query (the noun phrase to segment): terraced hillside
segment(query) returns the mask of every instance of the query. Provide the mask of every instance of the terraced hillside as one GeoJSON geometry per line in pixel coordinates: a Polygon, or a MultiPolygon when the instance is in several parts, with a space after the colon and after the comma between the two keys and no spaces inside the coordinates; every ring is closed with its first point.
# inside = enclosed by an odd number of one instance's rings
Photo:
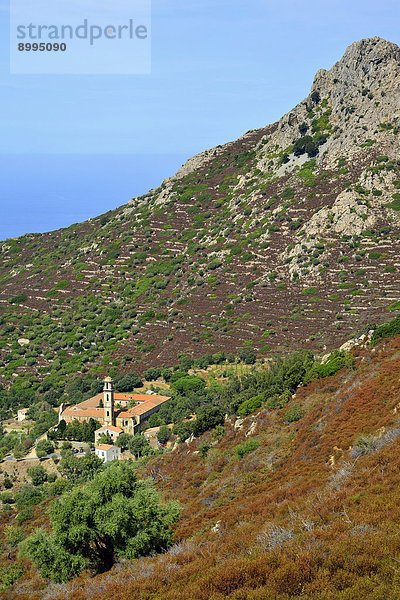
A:
{"type": "Polygon", "coordinates": [[[92,220],[47,234],[30,234],[1,243],[0,266],[0,347],[3,384],[21,377],[28,387],[34,374],[43,379],[63,377],[68,373],[125,369],[133,362],[138,371],[149,365],[171,365],[181,351],[196,356],[218,351],[231,352],[241,347],[253,347],[260,355],[301,347],[318,350],[335,347],[372,323],[384,321],[388,310],[400,310],[399,268],[400,200],[399,120],[400,48],[378,37],[354,43],[331,71],[318,71],[308,97],[276,123],[246,134],[240,139],[195,156],[174,176],[144,196],[92,220]]]}

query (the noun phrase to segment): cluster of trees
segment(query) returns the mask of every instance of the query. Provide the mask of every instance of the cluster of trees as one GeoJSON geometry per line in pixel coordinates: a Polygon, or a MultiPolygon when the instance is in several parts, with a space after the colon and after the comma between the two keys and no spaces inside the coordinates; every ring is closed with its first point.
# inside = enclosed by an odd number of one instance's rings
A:
{"type": "Polygon", "coordinates": [[[125,433],[121,433],[118,437],[115,443],[123,449],[128,449],[137,459],[143,456],[148,456],[158,453],[150,445],[148,441],[145,436],[141,433],[134,435],[135,436],[125,433]]]}
{"type": "Polygon", "coordinates": [[[44,433],[57,422],[57,413],[44,401],[32,406],[29,412],[28,417],[34,421],[31,427],[27,429],[27,433],[19,434],[15,432],[6,433],[0,425],[0,459],[4,458],[9,452],[13,452],[15,458],[21,458],[33,446],[36,439],[44,433]]]}
{"type": "Polygon", "coordinates": [[[152,484],[148,481],[138,481],[132,464],[118,462],[111,464],[108,468],[96,474],[92,481],[83,486],[76,486],[51,504],[49,512],[52,531],[50,535],[43,529],[36,530],[21,545],[21,556],[26,557],[33,561],[44,577],[49,577],[59,582],[68,580],[85,569],[100,572],[109,569],[118,557],[135,558],[157,552],[163,552],[172,544],[173,538],[171,527],[180,516],[180,507],[174,503],[162,505],[152,484]]]}
{"type": "Polygon", "coordinates": [[[45,468],[41,465],[36,465],[28,468],[27,472],[32,481],[32,485],[36,487],[42,485],[46,482],[52,483],[56,481],[57,477],[56,473],[48,473],[45,468]]]}
{"type": "Polygon", "coordinates": [[[49,440],[41,440],[37,443],[36,448],[36,453],[38,458],[42,458],[53,453],[54,449],[54,447],[51,441],[49,440]]]}
{"type": "Polygon", "coordinates": [[[131,372],[126,374],[118,376],[114,379],[114,386],[116,391],[122,393],[127,393],[132,392],[135,388],[143,386],[143,382],[138,374],[134,372],[131,372]]]}
{"type": "Polygon", "coordinates": [[[174,425],[173,429],[173,433],[179,436],[180,440],[183,441],[193,435],[197,437],[209,430],[215,428],[215,427],[224,423],[225,412],[221,406],[213,405],[215,406],[203,406],[196,411],[196,416],[195,420],[187,421],[183,421],[174,425]]]}
{"type": "Polygon", "coordinates": [[[323,144],[327,141],[327,135],[320,133],[313,136],[307,135],[303,135],[294,142],[293,148],[293,152],[295,156],[300,156],[303,154],[307,153],[310,158],[316,156],[319,150],[319,146],[323,144]]]}
{"type": "Polygon", "coordinates": [[[104,464],[100,458],[90,452],[81,457],[77,457],[72,450],[66,447],[61,450],[61,459],[58,466],[58,470],[62,477],[68,481],[74,483],[89,481],[94,477],[96,473],[102,469],[104,464]]]}
{"type": "Polygon", "coordinates": [[[101,427],[100,423],[92,418],[87,422],[79,422],[77,419],[70,423],[67,423],[62,419],[56,428],[48,432],[48,438],[55,440],[71,440],[83,442],[94,443],[95,439],[95,431],[101,427]]]}
{"type": "MultiPolygon", "coordinates": [[[[354,368],[354,359],[346,352],[334,352],[323,365],[315,359],[312,351],[300,351],[284,357],[278,357],[269,361],[269,368],[261,371],[255,370],[241,377],[230,376],[227,384],[218,386],[212,389],[201,386],[189,386],[194,376],[182,375],[172,385],[175,389],[175,393],[169,401],[163,405],[157,415],[149,420],[149,425],[157,425],[174,422],[173,432],[183,441],[192,435],[197,437],[206,431],[223,423],[225,414],[235,414],[246,416],[264,405],[271,409],[282,408],[288,403],[299,385],[315,379],[332,375],[343,367],[354,368]],[[187,387],[179,384],[184,380],[188,383],[187,387]]],[[[303,417],[301,407],[297,407],[285,416],[288,423],[303,417]]]]}
{"type": "MultiPolygon", "coordinates": [[[[162,426],[171,423],[175,424],[174,431],[182,440],[192,435],[197,436],[221,422],[221,414],[238,414],[242,416],[249,414],[264,404],[271,408],[280,407],[287,403],[300,382],[305,382],[313,378],[331,375],[344,366],[353,366],[351,357],[344,353],[334,353],[329,360],[322,365],[315,360],[311,352],[301,352],[270,361],[270,368],[260,373],[256,371],[240,378],[231,375],[227,384],[208,388],[203,378],[189,374],[189,369],[225,363],[231,359],[223,351],[194,360],[183,353],[180,357],[180,363],[173,368],[153,367],[144,372],[145,377],[154,380],[162,376],[171,386],[171,399],[163,405],[158,413],[152,415],[148,422],[149,427],[162,426]],[[212,409],[209,426],[202,412],[203,406],[212,409]]],[[[50,379],[45,379],[38,387],[28,390],[15,387],[8,392],[0,391],[0,402],[2,396],[7,398],[6,405],[10,406],[21,401],[33,401],[29,414],[34,423],[28,434],[24,434],[21,439],[15,434],[0,433],[0,458],[12,449],[18,458],[31,447],[35,439],[57,423],[57,415],[53,408],[54,404],[63,401],[75,403],[100,392],[104,384],[91,374],[74,378],[61,389],[52,386],[50,379]]],[[[67,425],[63,420],[57,428],[49,432],[48,437],[53,440],[64,439],[94,443],[94,431],[101,425],[92,419],[89,423],[75,422],[67,425]]],[[[130,436],[120,445],[131,448],[135,456],[150,455],[153,451],[144,437],[130,436]]],[[[142,384],[139,376],[133,371],[115,378],[116,390],[129,391],[142,384]]],[[[256,356],[252,347],[245,347],[238,350],[238,358],[247,364],[254,364],[256,356]]],[[[383,326],[382,332],[395,331],[399,320],[395,320],[393,325],[383,326]]],[[[168,433],[163,429],[162,440],[168,433]]]]}

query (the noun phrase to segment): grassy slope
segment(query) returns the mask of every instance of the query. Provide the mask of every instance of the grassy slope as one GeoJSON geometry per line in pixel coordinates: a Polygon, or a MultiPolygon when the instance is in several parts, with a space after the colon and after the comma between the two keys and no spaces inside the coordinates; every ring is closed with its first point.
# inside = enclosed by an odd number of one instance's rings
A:
{"type": "Polygon", "coordinates": [[[285,409],[269,412],[263,409],[245,419],[242,430],[235,430],[232,423],[227,423],[224,437],[203,458],[199,452],[203,443],[211,440],[210,433],[189,445],[183,444],[170,455],[152,460],[141,474],[153,476],[164,498],[178,498],[184,506],[183,516],[176,529],[177,544],[166,554],[153,558],[119,564],[111,572],[89,579],[84,576],[68,585],[43,587],[43,583],[28,566],[24,578],[5,597],[15,600],[57,598],[105,600],[109,599],[219,600],[223,598],[258,600],[291,598],[321,600],[396,599],[400,597],[399,563],[400,557],[399,521],[400,517],[400,490],[398,483],[400,463],[399,438],[388,439],[387,432],[398,426],[398,411],[400,407],[400,340],[400,335],[371,349],[357,351],[357,371],[342,370],[335,376],[315,382],[299,390],[292,404],[301,403],[306,412],[302,420],[289,425],[284,422],[285,409]],[[381,439],[381,447],[357,458],[350,450],[361,435],[381,439]],[[254,422],[251,435],[261,442],[258,449],[239,460],[234,449],[243,441],[254,422]]]}

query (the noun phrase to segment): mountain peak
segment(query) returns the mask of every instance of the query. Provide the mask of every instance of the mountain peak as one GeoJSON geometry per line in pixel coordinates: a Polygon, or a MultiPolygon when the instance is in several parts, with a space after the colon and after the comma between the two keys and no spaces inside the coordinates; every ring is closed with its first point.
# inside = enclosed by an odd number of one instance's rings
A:
{"type": "Polygon", "coordinates": [[[347,48],[343,57],[339,62],[346,64],[348,68],[352,68],[356,71],[359,67],[376,66],[383,63],[385,64],[393,60],[400,64],[400,49],[398,45],[379,37],[373,37],[360,40],[353,43],[347,48]]]}
{"type": "Polygon", "coordinates": [[[327,77],[330,82],[334,79],[341,80],[345,80],[347,84],[365,81],[366,78],[379,78],[380,82],[389,75],[400,71],[400,47],[393,43],[378,37],[374,37],[357,41],[350,45],[346,50],[342,58],[334,65],[330,71],[321,68],[316,74],[312,88],[312,91],[321,86],[321,82],[327,77]]]}

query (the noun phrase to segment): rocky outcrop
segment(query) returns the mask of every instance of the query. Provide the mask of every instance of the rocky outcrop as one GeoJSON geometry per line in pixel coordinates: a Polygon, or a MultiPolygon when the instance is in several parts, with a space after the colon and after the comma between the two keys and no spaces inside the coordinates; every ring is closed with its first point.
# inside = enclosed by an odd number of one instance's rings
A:
{"type": "MultiPolygon", "coordinates": [[[[346,156],[351,160],[360,153],[360,146],[372,140],[383,143],[389,156],[398,157],[399,145],[396,137],[388,145],[383,126],[400,125],[400,48],[393,43],[377,37],[356,42],[349,46],[341,60],[329,70],[321,69],[316,73],[309,96],[288,113],[281,118],[276,134],[271,139],[269,147],[279,146],[283,149],[291,145],[295,139],[301,136],[300,127],[305,122],[309,127],[309,134],[312,121],[328,110],[331,130],[327,141],[320,149],[316,160],[329,168],[335,164],[339,156],[346,156]]],[[[299,165],[306,160],[304,156],[296,158],[292,156],[287,165],[282,167],[279,174],[291,171],[295,165],[299,165]]],[[[265,169],[268,161],[261,160],[258,167],[265,169]]]]}

